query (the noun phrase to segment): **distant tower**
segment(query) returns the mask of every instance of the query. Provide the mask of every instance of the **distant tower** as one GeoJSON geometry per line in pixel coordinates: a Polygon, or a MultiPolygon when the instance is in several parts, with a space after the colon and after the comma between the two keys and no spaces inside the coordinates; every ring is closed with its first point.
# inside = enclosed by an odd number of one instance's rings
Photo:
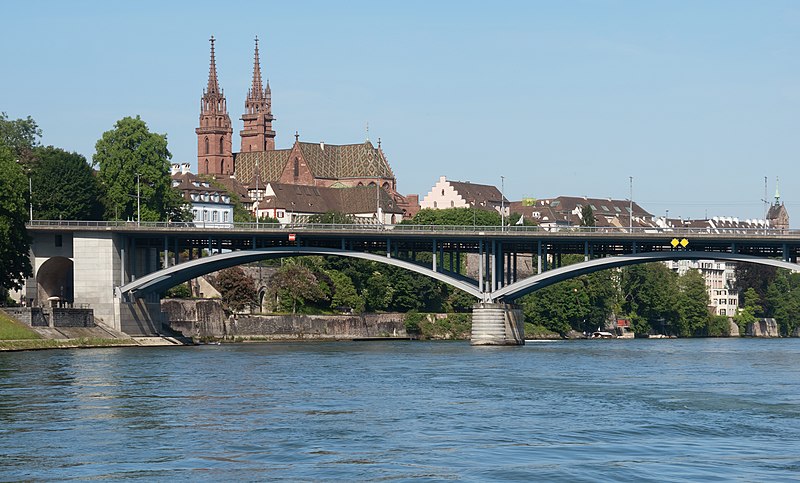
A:
{"type": "Polygon", "coordinates": [[[245,112],[241,118],[244,123],[244,129],[240,131],[241,139],[241,152],[255,152],[275,150],[275,132],[272,128],[273,117],[271,111],[271,92],[268,80],[266,88],[262,90],[262,80],[257,37],[256,36],[252,85],[248,92],[245,104],[245,112]]]}
{"type": "Polygon", "coordinates": [[[219,87],[216,69],[214,46],[215,39],[210,37],[211,46],[210,66],[208,84],[201,99],[200,125],[196,130],[198,142],[198,174],[229,175],[234,173],[232,149],[232,132],[231,121],[227,111],[226,99],[223,92],[219,87]]]}
{"type": "Polygon", "coordinates": [[[778,187],[778,180],[776,179],[775,201],[769,209],[767,215],[767,219],[771,227],[776,229],[785,230],[789,229],[789,216],[784,203],[780,201],[780,195],[778,187]]]}

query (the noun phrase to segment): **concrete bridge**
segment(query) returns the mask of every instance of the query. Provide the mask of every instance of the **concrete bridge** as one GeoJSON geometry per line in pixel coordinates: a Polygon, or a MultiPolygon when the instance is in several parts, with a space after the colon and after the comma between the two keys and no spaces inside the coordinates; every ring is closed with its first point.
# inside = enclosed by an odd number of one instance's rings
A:
{"type": "Polygon", "coordinates": [[[386,226],[233,224],[204,227],[191,224],[57,221],[34,221],[27,226],[33,238],[31,254],[35,276],[26,282],[26,298],[35,303],[55,295],[94,307],[96,316],[112,327],[135,335],[160,331],[160,294],[176,284],[223,268],[264,259],[313,255],[360,258],[396,266],[442,281],[477,298],[473,314],[473,344],[514,344],[523,340],[521,313],[510,305],[516,298],[565,279],[605,269],[655,261],[690,259],[711,259],[762,264],[800,271],[796,262],[800,244],[800,230],[683,230],[564,228],[552,231],[536,227],[498,227],[391,225],[386,226]],[[564,254],[581,254],[584,262],[561,267],[564,254]],[[462,272],[462,259],[467,256],[477,268],[469,277],[462,272]],[[521,263],[532,269],[522,276],[521,263]]]}

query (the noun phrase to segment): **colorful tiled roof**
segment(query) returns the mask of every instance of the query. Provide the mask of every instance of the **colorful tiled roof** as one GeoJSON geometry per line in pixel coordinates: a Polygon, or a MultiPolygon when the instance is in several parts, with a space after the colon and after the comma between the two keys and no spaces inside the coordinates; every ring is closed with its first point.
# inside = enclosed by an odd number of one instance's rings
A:
{"type": "MultiPolygon", "coordinates": [[[[321,143],[298,143],[303,156],[314,177],[328,179],[375,178],[394,179],[394,175],[383,153],[367,141],[363,143],[343,145],[332,145],[321,143]]],[[[241,183],[248,185],[254,184],[257,164],[258,164],[259,181],[264,183],[277,181],[286,167],[292,148],[271,151],[235,153],[234,157],[236,176],[241,183]]]]}

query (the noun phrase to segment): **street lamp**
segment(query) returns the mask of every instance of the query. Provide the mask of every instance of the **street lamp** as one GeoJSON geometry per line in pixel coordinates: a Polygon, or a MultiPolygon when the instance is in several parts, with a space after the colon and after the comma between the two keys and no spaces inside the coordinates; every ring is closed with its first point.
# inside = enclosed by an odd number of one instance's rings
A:
{"type": "Polygon", "coordinates": [[[504,222],[505,218],[504,213],[504,176],[501,175],[501,231],[505,230],[504,229],[504,222]]]}
{"type": "Polygon", "coordinates": [[[140,173],[136,173],[137,185],[137,227],[141,226],[140,225],[140,173]]]}
{"type": "Polygon", "coordinates": [[[630,186],[629,207],[629,232],[632,232],[632,225],[633,213],[632,209],[633,187],[633,178],[631,175],[629,178],[630,186]]]}

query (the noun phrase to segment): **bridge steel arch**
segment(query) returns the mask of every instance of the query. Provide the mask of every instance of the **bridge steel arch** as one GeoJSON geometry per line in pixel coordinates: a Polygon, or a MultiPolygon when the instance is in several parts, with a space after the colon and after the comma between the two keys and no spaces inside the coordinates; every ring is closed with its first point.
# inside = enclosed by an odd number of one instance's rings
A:
{"type": "Polygon", "coordinates": [[[568,279],[606,269],[651,262],[675,260],[715,260],[752,263],[788,269],[794,271],[800,271],[800,265],[794,263],[773,259],[749,255],[712,252],[672,251],[665,252],[650,252],[624,255],[595,259],[550,270],[527,278],[511,284],[494,291],[487,297],[490,301],[511,301],[532,292],[548,286],[568,279]]]}
{"type": "Polygon", "coordinates": [[[459,277],[440,272],[406,261],[377,254],[330,248],[294,246],[244,250],[224,253],[185,262],[148,274],[117,288],[117,295],[121,297],[131,294],[140,297],[148,294],[161,292],[175,285],[212,272],[238,265],[266,259],[311,255],[332,256],[342,256],[373,261],[398,267],[430,277],[464,291],[480,300],[484,298],[477,286],[459,277]]]}

